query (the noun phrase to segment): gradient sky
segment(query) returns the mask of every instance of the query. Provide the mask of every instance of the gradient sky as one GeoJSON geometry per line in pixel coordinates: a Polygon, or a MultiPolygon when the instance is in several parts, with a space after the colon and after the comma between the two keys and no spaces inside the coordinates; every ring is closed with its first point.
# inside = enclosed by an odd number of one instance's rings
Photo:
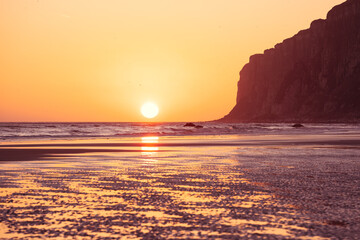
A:
{"type": "Polygon", "coordinates": [[[309,27],[312,20],[325,17],[329,9],[345,0],[216,0],[183,0],[179,1],[165,0],[96,0],[40,0],[34,1],[0,0],[0,121],[147,121],[140,113],[140,106],[147,101],[156,102],[160,109],[160,115],[152,121],[201,121],[219,119],[229,112],[235,104],[237,88],[238,74],[243,65],[247,63],[250,55],[262,52],[301,30],[309,27]]]}

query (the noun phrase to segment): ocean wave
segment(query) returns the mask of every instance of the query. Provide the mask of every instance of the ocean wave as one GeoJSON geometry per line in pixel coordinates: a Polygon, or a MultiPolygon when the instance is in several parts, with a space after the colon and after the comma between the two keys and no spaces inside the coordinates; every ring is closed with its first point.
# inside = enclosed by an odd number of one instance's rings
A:
{"type": "Polygon", "coordinates": [[[292,128],[290,124],[278,123],[280,124],[236,124],[214,123],[200,123],[204,128],[194,128],[184,127],[182,123],[30,123],[13,123],[9,124],[4,123],[0,125],[0,139],[30,138],[92,138],[104,138],[125,137],[151,135],[159,136],[204,135],[225,135],[234,134],[238,135],[255,134],[292,134],[301,132],[306,133],[313,134],[317,132],[330,134],[360,132],[359,124],[311,124],[305,125],[305,128],[298,129],[292,128]]]}

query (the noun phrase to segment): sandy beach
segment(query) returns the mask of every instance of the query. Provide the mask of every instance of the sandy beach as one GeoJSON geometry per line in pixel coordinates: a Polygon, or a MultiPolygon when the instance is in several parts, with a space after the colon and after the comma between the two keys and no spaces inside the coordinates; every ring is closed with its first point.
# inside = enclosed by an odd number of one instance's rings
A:
{"type": "Polygon", "coordinates": [[[359,203],[360,191],[360,137],[356,134],[338,135],[297,135],[235,136],[140,137],[113,139],[52,140],[41,141],[37,140],[1,142],[0,149],[1,170],[0,177],[0,239],[32,238],[77,239],[208,239],[360,239],[360,207],[359,203]]]}

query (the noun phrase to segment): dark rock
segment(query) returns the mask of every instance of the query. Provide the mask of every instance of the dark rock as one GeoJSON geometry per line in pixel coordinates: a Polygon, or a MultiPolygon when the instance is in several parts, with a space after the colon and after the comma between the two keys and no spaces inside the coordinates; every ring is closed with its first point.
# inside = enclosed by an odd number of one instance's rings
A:
{"type": "Polygon", "coordinates": [[[326,20],[317,20],[312,23],[309,29],[301,31],[291,38],[285,40],[273,48],[250,57],[249,63],[244,66],[240,73],[240,79],[238,83],[237,103],[230,113],[221,120],[228,122],[251,122],[282,121],[321,122],[360,121],[360,0],[349,0],[331,9],[326,20]]]}
{"type": "Polygon", "coordinates": [[[299,123],[295,123],[297,124],[292,125],[292,127],[297,128],[305,127],[301,124],[299,123]]]}
{"type": "Polygon", "coordinates": [[[183,126],[186,127],[191,127],[199,129],[204,127],[200,125],[196,125],[193,123],[187,123],[183,126]]]}

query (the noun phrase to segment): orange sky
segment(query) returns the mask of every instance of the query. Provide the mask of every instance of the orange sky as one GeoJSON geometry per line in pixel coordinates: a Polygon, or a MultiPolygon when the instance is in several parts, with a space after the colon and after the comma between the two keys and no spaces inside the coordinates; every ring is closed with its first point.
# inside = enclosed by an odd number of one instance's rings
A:
{"type": "Polygon", "coordinates": [[[159,105],[160,113],[153,121],[201,121],[219,119],[229,112],[235,104],[238,77],[238,73],[252,54],[260,53],[303,29],[308,28],[312,20],[325,17],[329,9],[345,0],[215,0],[130,0],[126,1],[116,0],[26,0],[0,0],[0,121],[147,121],[140,113],[140,106],[147,101],[153,101],[159,105]]]}

